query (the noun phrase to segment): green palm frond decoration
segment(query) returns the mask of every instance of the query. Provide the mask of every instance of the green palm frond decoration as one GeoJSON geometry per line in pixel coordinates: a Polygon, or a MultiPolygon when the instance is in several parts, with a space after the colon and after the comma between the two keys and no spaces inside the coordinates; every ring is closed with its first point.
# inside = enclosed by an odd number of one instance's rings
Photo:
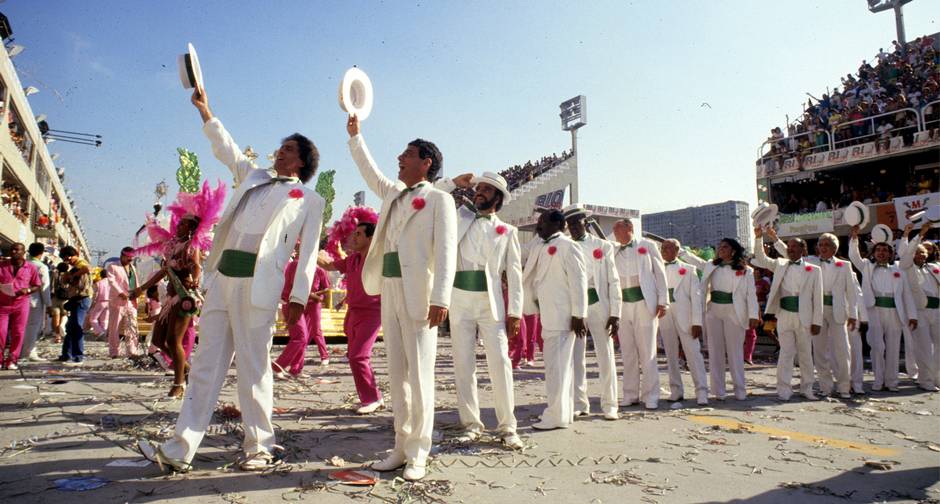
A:
{"type": "Polygon", "coordinates": [[[333,187],[333,183],[336,170],[328,170],[320,173],[317,180],[315,190],[325,201],[325,205],[322,222],[322,227],[321,231],[327,227],[332,217],[332,204],[335,198],[335,191],[333,187]]]}
{"type": "Polygon", "coordinates": [[[201,173],[198,162],[197,154],[179,146],[177,150],[179,157],[180,166],[176,173],[176,178],[180,188],[180,191],[188,193],[196,193],[199,189],[199,183],[201,179],[201,173]]]}

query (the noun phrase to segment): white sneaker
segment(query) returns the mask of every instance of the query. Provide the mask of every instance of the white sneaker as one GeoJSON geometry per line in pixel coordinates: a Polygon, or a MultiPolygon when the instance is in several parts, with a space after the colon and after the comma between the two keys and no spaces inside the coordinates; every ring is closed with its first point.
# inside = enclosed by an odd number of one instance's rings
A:
{"type": "Polygon", "coordinates": [[[391,454],[381,461],[372,464],[371,469],[382,472],[393,471],[405,465],[405,458],[403,453],[393,451],[391,454]]]}
{"type": "Polygon", "coordinates": [[[320,364],[322,367],[326,367],[330,366],[330,360],[328,359],[323,359],[325,360],[321,360],[320,364]]]}
{"type": "Polygon", "coordinates": [[[426,475],[426,467],[423,465],[418,465],[413,463],[409,463],[403,472],[402,476],[404,480],[411,481],[415,481],[423,479],[426,475]]]}
{"type": "Polygon", "coordinates": [[[7,369],[10,370],[17,370],[18,368],[17,364],[12,362],[11,362],[7,365],[7,369]]]}
{"type": "Polygon", "coordinates": [[[384,399],[379,399],[379,400],[362,406],[356,410],[356,414],[362,415],[371,414],[379,409],[384,408],[384,399]]]}
{"type": "Polygon", "coordinates": [[[618,411],[614,410],[614,411],[605,412],[602,417],[606,420],[615,421],[613,420],[617,420],[621,417],[620,416],[618,411]]]}
{"type": "Polygon", "coordinates": [[[48,360],[42,357],[35,350],[29,354],[28,359],[31,362],[47,362],[48,360]]]}
{"type": "Polygon", "coordinates": [[[463,432],[459,435],[454,438],[454,441],[458,443],[465,444],[473,442],[479,439],[480,435],[478,432],[468,430],[463,432]]]}
{"type": "Polygon", "coordinates": [[[529,367],[535,367],[535,363],[534,360],[527,360],[526,362],[526,366],[529,367]]]}
{"type": "Polygon", "coordinates": [[[514,450],[522,450],[525,446],[525,445],[519,436],[515,433],[505,433],[502,438],[502,442],[505,446],[514,450]]]}

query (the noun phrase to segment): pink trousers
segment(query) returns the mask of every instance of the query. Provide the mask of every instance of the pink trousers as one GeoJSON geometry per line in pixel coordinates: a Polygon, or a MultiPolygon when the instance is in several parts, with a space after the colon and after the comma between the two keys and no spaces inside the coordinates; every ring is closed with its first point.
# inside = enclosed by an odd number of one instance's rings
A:
{"type": "Polygon", "coordinates": [[[745,362],[753,362],[753,353],[755,349],[757,340],[757,335],[756,330],[748,329],[745,333],[743,352],[745,362]]]}
{"type": "Polygon", "coordinates": [[[117,357],[122,355],[121,343],[120,335],[125,336],[124,340],[126,356],[132,356],[140,354],[138,342],[137,323],[136,321],[137,311],[136,305],[129,302],[124,304],[110,304],[108,312],[108,339],[109,355],[112,357],[117,357]]]}
{"type": "Polygon", "coordinates": [[[98,335],[105,334],[108,330],[109,303],[106,301],[94,304],[86,318],[92,331],[98,335]]]}
{"type": "Polygon", "coordinates": [[[381,394],[377,386],[373,370],[371,366],[371,355],[373,346],[377,338],[381,322],[381,312],[377,310],[363,310],[349,309],[344,320],[344,329],[347,339],[347,355],[360,403],[366,405],[381,400],[381,394]]]}
{"type": "Polygon", "coordinates": [[[10,305],[0,306],[0,358],[9,346],[9,354],[3,361],[4,366],[11,363],[17,363],[22,348],[23,338],[29,314],[30,308],[28,295],[10,305]]]}
{"type": "MultiPolygon", "coordinates": [[[[315,341],[318,349],[321,362],[330,358],[320,323],[321,309],[321,303],[308,303],[299,321],[295,325],[288,327],[289,340],[281,354],[274,362],[274,371],[286,370],[293,375],[299,375],[303,369],[306,347],[312,337],[315,341]]],[[[282,310],[285,320],[287,317],[289,304],[284,304],[282,310]]]]}
{"type": "Polygon", "coordinates": [[[526,361],[534,361],[535,355],[536,345],[541,352],[543,344],[541,333],[541,327],[539,317],[536,313],[532,315],[524,315],[522,321],[522,325],[520,329],[522,337],[522,341],[517,349],[518,355],[514,354],[512,348],[510,351],[510,356],[514,365],[524,357],[526,361]]]}
{"type": "Polygon", "coordinates": [[[509,355],[513,368],[518,368],[519,362],[527,358],[527,352],[529,348],[527,330],[528,326],[527,322],[528,316],[524,316],[520,321],[520,329],[518,337],[516,338],[509,337],[508,345],[509,347],[509,355]]]}

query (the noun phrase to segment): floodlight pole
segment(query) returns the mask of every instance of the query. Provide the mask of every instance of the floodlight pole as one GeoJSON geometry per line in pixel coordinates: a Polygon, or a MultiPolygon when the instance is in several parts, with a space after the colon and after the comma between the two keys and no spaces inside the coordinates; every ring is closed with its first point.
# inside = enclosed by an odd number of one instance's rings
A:
{"type": "Polygon", "coordinates": [[[880,0],[869,0],[869,8],[870,12],[875,13],[881,12],[889,9],[893,10],[895,14],[897,37],[897,41],[900,46],[902,55],[906,55],[906,38],[903,19],[903,5],[913,0],[887,0],[883,3],[879,3],[880,0]]]}

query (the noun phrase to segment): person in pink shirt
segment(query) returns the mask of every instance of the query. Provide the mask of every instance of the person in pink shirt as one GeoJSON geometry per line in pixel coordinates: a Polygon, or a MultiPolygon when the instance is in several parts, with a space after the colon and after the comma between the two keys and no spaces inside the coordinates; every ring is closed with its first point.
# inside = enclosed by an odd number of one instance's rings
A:
{"type": "Polygon", "coordinates": [[[16,370],[30,308],[30,295],[41,290],[41,278],[38,270],[35,265],[25,260],[26,247],[21,243],[14,243],[11,250],[9,259],[0,259],[0,354],[4,354],[2,361],[2,369],[16,370]]]}
{"type": "Polygon", "coordinates": [[[337,270],[345,275],[347,295],[345,300],[348,309],[344,322],[344,329],[347,339],[347,355],[360,403],[357,414],[369,414],[384,406],[384,401],[377,386],[371,363],[372,348],[377,338],[381,323],[381,311],[380,296],[370,296],[365,293],[361,276],[365,257],[369,249],[375,228],[375,222],[363,222],[358,224],[348,243],[351,253],[344,258],[330,262],[323,259],[318,260],[319,265],[328,270],[337,270]]]}
{"type": "MultiPolygon", "coordinates": [[[[329,356],[321,326],[321,303],[331,285],[326,272],[323,268],[317,267],[306,306],[300,320],[295,324],[288,327],[289,340],[281,354],[272,364],[276,379],[287,378],[286,373],[296,376],[300,375],[304,365],[305,351],[312,337],[318,348],[321,365],[329,365],[329,356]]],[[[281,298],[283,302],[282,308],[285,321],[288,317],[289,296],[293,287],[293,279],[298,266],[298,261],[294,258],[285,269],[285,282],[281,298]]]]}
{"type": "Polygon", "coordinates": [[[109,311],[109,298],[110,284],[107,277],[107,270],[102,270],[100,274],[100,279],[96,284],[96,294],[89,313],[86,318],[85,329],[90,330],[99,336],[107,334],[109,311]]]}

